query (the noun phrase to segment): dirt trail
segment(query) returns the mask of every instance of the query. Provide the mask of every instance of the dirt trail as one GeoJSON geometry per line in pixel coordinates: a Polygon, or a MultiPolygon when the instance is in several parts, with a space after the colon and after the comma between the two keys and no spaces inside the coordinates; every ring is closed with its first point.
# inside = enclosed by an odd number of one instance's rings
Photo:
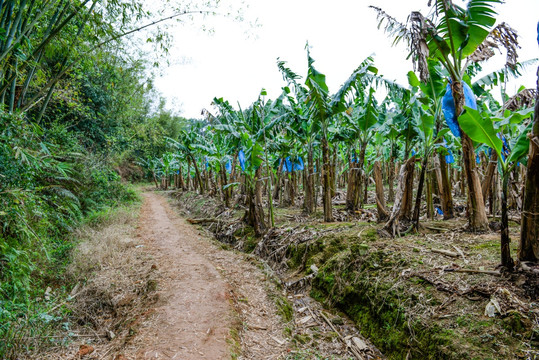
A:
{"type": "Polygon", "coordinates": [[[247,262],[244,256],[220,248],[207,239],[202,239],[197,230],[182,219],[173,211],[163,197],[154,193],[145,193],[138,229],[138,234],[144,241],[147,248],[153,255],[160,277],[157,287],[160,299],[151,315],[146,317],[139,327],[136,335],[123,351],[128,359],[230,359],[233,353],[243,353],[238,358],[259,359],[276,359],[286,352],[286,342],[282,337],[282,326],[274,305],[266,292],[266,275],[254,265],[247,262]]]}

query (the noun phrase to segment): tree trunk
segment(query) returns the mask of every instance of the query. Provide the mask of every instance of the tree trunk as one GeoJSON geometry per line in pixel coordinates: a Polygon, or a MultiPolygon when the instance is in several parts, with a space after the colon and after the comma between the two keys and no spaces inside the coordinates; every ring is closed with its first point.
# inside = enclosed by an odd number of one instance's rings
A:
{"type": "Polygon", "coordinates": [[[364,177],[364,170],[363,172],[366,148],[366,144],[360,144],[359,154],[354,164],[353,160],[350,164],[350,167],[348,183],[347,194],[346,207],[348,211],[355,211],[360,207],[361,199],[362,186],[364,177]]]}
{"type": "Polygon", "coordinates": [[[401,218],[403,200],[407,197],[406,193],[410,187],[406,180],[409,178],[408,173],[413,167],[415,163],[415,156],[412,156],[402,165],[399,172],[397,190],[396,189],[395,201],[390,217],[387,223],[386,223],[381,231],[387,234],[387,236],[394,237],[399,234],[399,222],[401,218]]]}
{"type": "Polygon", "coordinates": [[[191,181],[191,162],[189,158],[187,158],[187,161],[188,165],[186,183],[187,191],[190,191],[191,181]]]}
{"type": "Polygon", "coordinates": [[[442,189],[441,198],[443,215],[443,219],[446,220],[452,219],[454,216],[454,210],[452,196],[452,189],[451,182],[448,175],[447,162],[446,164],[445,157],[441,154],[439,154],[439,158],[441,179],[442,189]]]}
{"type": "Polygon", "coordinates": [[[316,169],[313,181],[314,183],[314,210],[316,213],[316,209],[318,204],[319,197],[321,193],[321,172],[322,168],[320,160],[320,159],[319,155],[316,159],[316,169]]]}
{"type": "Polygon", "coordinates": [[[394,184],[395,170],[396,169],[395,162],[395,158],[391,157],[388,164],[388,201],[390,202],[394,202],[395,200],[394,184]]]}
{"type": "Polygon", "coordinates": [[[373,168],[376,190],[376,194],[377,214],[379,222],[386,220],[389,216],[388,212],[385,205],[385,198],[383,184],[383,178],[380,166],[380,164],[377,160],[374,164],[374,170],[373,168]]]}
{"type": "MultiPolygon", "coordinates": [[[[471,231],[483,231],[488,229],[488,220],[483,199],[480,180],[475,164],[473,143],[469,136],[460,129],[461,133],[461,137],[462,151],[464,163],[464,168],[466,176],[470,204],[468,221],[471,231]]],[[[462,83],[454,78],[451,85],[455,109],[455,113],[459,115],[462,113],[464,104],[464,93],[462,83]]]]}
{"type": "Polygon", "coordinates": [[[518,257],[520,261],[527,261],[538,262],[539,258],[539,67],[537,73],[538,78],[537,83],[538,94],[536,98],[534,121],[533,127],[530,136],[530,149],[529,151],[523,204],[522,209],[521,235],[518,253],[518,257]]]}
{"type": "Polygon", "coordinates": [[[421,199],[424,185],[426,170],[428,159],[427,155],[425,154],[423,159],[422,164],[419,181],[418,188],[416,195],[415,205],[414,207],[413,218],[414,228],[417,232],[419,229],[419,223],[420,211],[421,199]]]}
{"type": "Polygon", "coordinates": [[[334,220],[332,212],[332,199],[331,192],[332,194],[331,183],[331,168],[329,152],[327,139],[324,136],[322,139],[322,166],[323,198],[324,220],[326,222],[333,222],[334,220]]]}
{"type": "Polygon", "coordinates": [[[337,148],[336,144],[333,148],[333,161],[329,163],[331,164],[330,168],[331,170],[330,175],[331,175],[330,179],[331,191],[331,198],[335,197],[336,195],[337,189],[336,184],[337,184],[336,180],[337,170],[337,148]]]}
{"type": "Polygon", "coordinates": [[[412,220],[413,191],[414,177],[414,173],[416,158],[417,157],[413,156],[404,164],[408,167],[406,170],[406,177],[405,181],[404,188],[403,198],[401,202],[401,207],[399,217],[399,219],[412,220]]]}
{"type": "Polygon", "coordinates": [[[264,217],[264,213],[262,205],[262,200],[261,181],[259,181],[261,174],[261,166],[256,171],[254,179],[246,179],[247,207],[243,220],[249,225],[253,227],[256,236],[259,237],[263,235],[267,228],[264,217]]]}
{"type": "Polygon", "coordinates": [[[281,188],[281,184],[282,172],[284,163],[284,159],[281,159],[278,169],[277,174],[277,179],[275,183],[275,187],[273,191],[273,199],[277,201],[279,201],[279,199],[281,188]]]}
{"type": "Polygon", "coordinates": [[[203,195],[204,193],[204,186],[202,178],[197,165],[196,161],[192,155],[190,155],[195,169],[195,174],[197,182],[200,187],[200,194],[203,195]]]}
{"type": "Polygon", "coordinates": [[[482,184],[482,193],[485,203],[492,188],[492,181],[497,165],[497,153],[493,150],[487,167],[485,178],[482,184]]]}
{"type": "Polygon", "coordinates": [[[431,176],[427,175],[426,181],[427,180],[426,188],[427,194],[426,193],[427,211],[427,218],[431,220],[434,218],[434,214],[433,195],[433,184],[435,177],[431,175],[431,176]]]}
{"type": "Polygon", "coordinates": [[[295,204],[296,190],[296,171],[293,170],[288,173],[288,194],[288,205],[290,206],[294,206],[295,204]]]}
{"type": "Polygon", "coordinates": [[[311,143],[309,146],[307,162],[307,167],[305,177],[306,177],[305,182],[305,190],[304,209],[307,214],[313,214],[315,206],[314,193],[314,180],[313,175],[314,175],[313,152],[311,143]]]}
{"type": "Polygon", "coordinates": [[[186,190],[184,181],[183,177],[182,168],[180,165],[179,170],[179,184],[180,188],[184,191],[186,190]]]}
{"type": "Polygon", "coordinates": [[[357,202],[359,190],[359,181],[360,173],[358,163],[353,161],[353,158],[349,163],[349,172],[347,188],[346,201],[346,209],[349,211],[353,211],[357,210],[357,202]]]}
{"type": "Polygon", "coordinates": [[[226,167],[222,166],[220,170],[221,170],[221,187],[223,199],[226,207],[230,209],[230,196],[229,189],[224,189],[228,182],[226,170],[226,167]]]}
{"type": "Polygon", "coordinates": [[[502,181],[502,199],[501,204],[502,208],[501,221],[501,261],[502,265],[509,270],[512,270],[514,266],[514,263],[510,253],[510,242],[508,221],[507,206],[507,198],[508,188],[509,174],[504,174],[502,181]]]}

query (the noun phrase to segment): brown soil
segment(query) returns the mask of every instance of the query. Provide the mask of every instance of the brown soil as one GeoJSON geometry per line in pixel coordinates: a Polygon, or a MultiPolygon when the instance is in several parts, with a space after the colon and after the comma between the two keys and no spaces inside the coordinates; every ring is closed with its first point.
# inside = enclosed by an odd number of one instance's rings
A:
{"type": "Polygon", "coordinates": [[[198,359],[202,358],[213,359],[222,359],[230,357],[226,341],[232,321],[231,309],[229,299],[229,287],[213,264],[206,258],[207,248],[191,227],[187,225],[173,214],[163,198],[151,193],[145,193],[139,224],[139,234],[152,249],[157,268],[160,272],[161,278],[157,286],[160,299],[150,319],[146,320],[139,330],[139,334],[125,352],[138,359],[198,359]]]}

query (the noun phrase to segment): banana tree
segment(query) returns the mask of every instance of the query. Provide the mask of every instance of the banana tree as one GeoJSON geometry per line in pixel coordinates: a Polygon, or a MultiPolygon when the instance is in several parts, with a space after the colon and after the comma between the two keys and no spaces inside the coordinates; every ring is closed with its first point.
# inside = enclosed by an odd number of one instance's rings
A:
{"type": "Polygon", "coordinates": [[[350,147],[353,153],[349,163],[349,173],[346,204],[347,211],[356,211],[361,204],[366,200],[361,197],[361,190],[366,183],[367,179],[364,168],[366,148],[374,133],[374,129],[378,122],[378,112],[376,100],[374,97],[375,90],[372,86],[357,92],[353,105],[346,114],[347,124],[353,130],[352,134],[353,142],[350,147]]]}
{"type": "MultiPolygon", "coordinates": [[[[518,257],[520,261],[531,261],[535,262],[539,261],[539,180],[539,66],[537,72],[537,82],[535,104],[534,119],[530,136],[531,142],[530,148],[528,156],[527,173],[522,214],[521,234],[518,257]]],[[[538,25],[538,33],[539,31],[539,23],[538,25]]]]}
{"type": "Polygon", "coordinates": [[[196,124],[192,124],[191,129],[187,130],[181,130],[179,135],[178,140],[167,138],[168,143],[171,147],[180,152],[186,157],[188,161],[188,166],[192,163],[195,170],[195,174],[196,180],[199,186],[200,194],[204,194],[205,188],[199,168],[197,161],[198,154],[196,148],[197,141],[201,136],[201,124],[196,124]]]}
{"type": "Polygon", "coordinates": [[[527,154],[530,144],[527,134],[531,129],[532,122],[512,141],[512,151],[509,156],[504,156],[502,150],[504,145],[498,134],[507,133],[511,124],[518,123],[531,114],[531,109],[527,111],[521,112],[511,113],[507,111],[502,117],[492,119],[487,112],[480,112],[471,108],[465,107],[466,112],[459,117],[459,122],[462,129],[467,132],[472,140],[479,142],[488,146],[496,152],[498,159],[498,169],[502,178],[501,221],[501,265],[512,271],[514,263],[510,253],[510,242],[508,222],[507,203],[509,175],[518,163],[527,154]]]}
{"type": "MultiPolygon", "coordinates": [[[[396,36],[396,42],[404,38],[408,41],[411,51],[411,56],[423,82],[428,82],[429,70],[427,59],[433,59],[440,62],[449,74],[451,81],[449,90],[454,102],[456,128],[460,127],[457,117],[462,114],[465,103],[463,80],[469,61],[481,61],[490,58],[494,53],[491,48],[498,45],[505,46],[511,41],[504,41],[502,34],[516,35],[511,30],[501,24],[498,32],[491,31],[496,20],[494,6],[501,0],[470,0],[464,8],[456,5],[450,0],[435,0],[431,17],[426,17],[418,12],[412,12],[410,16],[410,28],[399,23],[380,9],[374,8],[378,13],[378,17],[387,21],[385,30],[396,36]],[[489,42],[484,42],[488,38],[489,42]]],[[[469,210],[469,226],[471,230],[486,230],[488,226],[488,221],[482,196],[481,185],[474,160],[474,150],[472,141],[466,131],[461,131],[463,160],[471,206],[469,210]]],[[[513,66],[516,61],[516,52],[512,51],[508,59],[509,66],[513,66]]]]}
{"type": "Polygon", "coordinates": [[[162,178],[161,177],[164,190],[168,190],[168,186],[170,185],[170,180],[169,178],[174,167],[177,163],[177,160],[173,153],[169,152],[167,152],[163,154],[159,160],[161,164],[162,178]]]}
{"type": "MultiPolygon", "coordinates": [[[[263,89],[258,98],[249,109],[244,111],[240,109],[236,111],[226,102],[221,99],[214,99],[214,103],[218,105],[222,115],[229,119],[229,124],[215,124],[215,128],[230,132],[234,137],[239,139],[238,145],[239,149],[240,164],[245,178],[247,208],[243,220],[254,228],[256,236],[262,236],[268,228],[265,218],[262,203],[263,162],[269,163],[269,158],[266,147],[269,140],[267,135],[286,118],[286,114],[282,114],[282,96],[274,101],[265,102],[263,98],[267,93],[263,89]]],[[[273,223],[273,209],[270,201],[270,222],[273,223]]]]}
{"type": "Polygon", "coordinates": [[[435,130],[435,125],[436,119],[440,117],[440,108],[427,105],[423,105],[419,123],[419,131],[422,147],[423,147],[422,152],[423,158],[421,164],[421,171],[419,177],[419,181],[414,208],[412,220],[414,230],[419,231],[419,221],[421,200],[425,179],[426,170],[429,158],[436,147],[440,145],[440,141],[449,130],[448,128],[441,129],[436,135],[435,130]]]}
{"type": "Polygon", "coordinates": [[[302,154],[307,160],[307,167],[304,171],[305,176],[304,187],[304,203],[303,205],[304,211],[308,214],[314,213],[316,207],[316,203],[314,177],[315,173],[314,168],[314,156],[316,145],[319,141],[318,130],[319,128],[317,123],[310,120],[308,104],[308,90],[297,82],[301,77],[287,67],[285,62],[278,59],[277,65],[287,85],[284,89],[288,101],[291,120],[285,128],[285,135],[287,139],[296,142],[301,145],[300,148],[304,150],[302,154]]]}
{"type": "Polygon", "coordinates": [[[313,65],[314,61],[310,54],[309,48],[307,45],[308,74],[305,83],[309,90],[307,98],[308,111],[310,119],[313,123],[315,130],[320,133],[322,152],[322,168],[323,190],[324,222],[333,222],[331,198],[331,166],[329,152],[328,134],[328,129],[331,122],[336,115],[346,111],[346,97],[353,88],[357,80],[364,76],[377,73],[377,69],[370,63],[364,63],[356,70],[352,74],[336,93],[332,96],[329,95],[329,91],[325,79],[325,75],[316,70],[313,65]]]}

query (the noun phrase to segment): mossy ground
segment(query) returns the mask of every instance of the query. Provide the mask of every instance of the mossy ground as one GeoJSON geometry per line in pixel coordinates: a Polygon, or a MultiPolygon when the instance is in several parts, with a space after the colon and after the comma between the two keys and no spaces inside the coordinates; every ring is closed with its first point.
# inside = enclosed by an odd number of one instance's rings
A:
{"type": "MultiPolygon", "coordinates": [[[[379,238],[377,230],[381,226],[375,223],[351,222],[323,223],[321,212],[308,218],[297,208],[282,208],[276,207],[276,225],[290,234],[290,244],[285,252],[287,268],[296,278],[311,273],[311,264],[320,269],[312,284],[311,295],[328,306],[339,309],[355,322],[363,335],[367,337],[390,359],[496,359],[533,358],[538,356],[539,339],[538,306],[525,290],[518,285],[515,276],[509,277],[444,271],[450,269],[494,270],[499,262],[499,233],[473,234],[462,231],[465,221],[461,219],[446,221],[423,221],[423,234],[412,234],[396,239],[379,238]],[[493,318],[484,315],[485,307],[499,289],[506,289],[515,301],[513,305],[521,302],[526,305],[519,309],[512,309],[493,318]],[[310,230],[311,238],[295,241],[293,232],[299,227],[310,230]],[[431,250],[441,249],[465,255],[457,257],[449,257],[431,250]]],[[[259,241],[248,231],[242,239],[244,250],[251,251],[259,241]]],[[[512,222],[510,230],[512,239],[518,239],[518,224],[512,222]]],[[[512,241],[511,252],[516,255],[516,241],[512,241]]],[[[306,358],[307,354],[295,354],[297,359],[306,358]]],[[[237,210],[233,216],[238,217],[242,214],[237,210]]],[[[204,208],[208,205],[196,205],[204,208]]]]}

